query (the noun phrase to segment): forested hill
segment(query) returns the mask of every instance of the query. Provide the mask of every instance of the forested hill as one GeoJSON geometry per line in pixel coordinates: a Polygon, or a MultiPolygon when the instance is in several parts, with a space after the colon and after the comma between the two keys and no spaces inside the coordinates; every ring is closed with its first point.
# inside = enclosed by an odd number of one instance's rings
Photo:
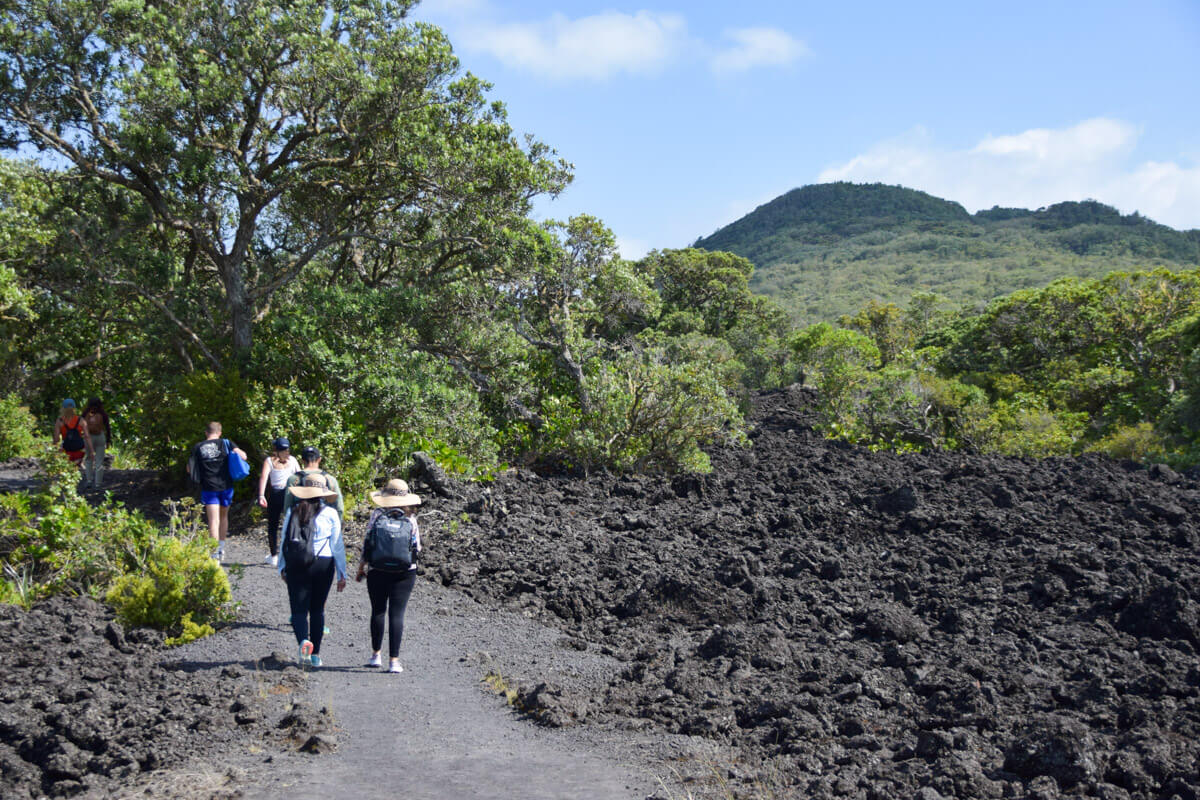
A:
{"type": "Polygon", "coordinates": [[[733,223],[695,242],[700,249],[729,251],[750,259],[756,266],[751,288],[774,297],[802,322],[829,320],[856,311],[871,299],[904,304],[915,291],[934,292],[956,302],[981,303],[1019,289],[1043,286],[1062,276],[1098,277],[1114,270],[1155,268],[1194,268],[1200,264],[1200,230],[1178,231],[1136,214],[1126,215],[1095,201],[1059,203],[1037,211],[997,207],[971,215],[959,204],[899,186],[842,183],[807,185],[780,196],[733,223]]]}

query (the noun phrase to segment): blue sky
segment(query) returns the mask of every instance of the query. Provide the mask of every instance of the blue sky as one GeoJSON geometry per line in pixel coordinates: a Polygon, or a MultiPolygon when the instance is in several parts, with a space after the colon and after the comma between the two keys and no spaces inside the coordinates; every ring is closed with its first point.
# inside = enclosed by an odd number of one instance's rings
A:
{"type": "Polygon", "coordinates": [[[683,247],[793,187],[830,180],[899,183],[959,202],[972,211],[997,205],[1034,208],[1065,200],[1093,198],[1179,228],[1200,228],[1200,4],[1197,0],[946,2],[779,2],[553,3],[536,0],[425,0],[413,15],[445,28],[466,69],[494,83],[493,97],[505,101],[515,130],[534,134],[575,165],[575,183],[556,201],[539,204],[538,215],[562,219],[577,213],[595,214],[615,230],[625,257],[638,257],[651,248],[683,247]]]}

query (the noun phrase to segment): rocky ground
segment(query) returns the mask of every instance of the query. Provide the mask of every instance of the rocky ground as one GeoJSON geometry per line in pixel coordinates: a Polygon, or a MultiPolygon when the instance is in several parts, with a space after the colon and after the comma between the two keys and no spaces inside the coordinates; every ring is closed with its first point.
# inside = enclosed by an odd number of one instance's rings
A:
{"type": "Polygon", "coordinates": [[[1200,793],[1200,488],[1194,476],[1097,458],[1037,460],[946,454],[908,455],[877,453],[824,440],[810,429],[808,394],[795,389],[759,398],[753,449],[714,453],[714,472],[706,477],[545,477],[512,472],[489,486],[447,487],[432,509],[442,534],[423,562],[433,578],[485,602],[529,613],[560,627],[577,649],[611,654],[623,663],[601,694],[548,683],[523,688],[522,704],[550,726],[598,722],[700,736],[729,746],[739,757],[727,767],[728,794],[739,797],[966,798],[1196,798],[1200,793]]]}
{"type": "Polygon", "coordinates": [[[196,778],[204,778],[207,797],[236,796],[225,774],[176,773],[170,769],[231,745],[262,748],[297,747],[322,729],[318,714],[306,714],[303,704],[293,707],[292,695],[303,688],[303,677],[296,666],[269,657],[250,670],[235,664],[202,674],[184,672],[162,647],[162,635],[144,629],[125,632],[106,607],[89,599],[58,597],[39,604],[29,613],[11,606],[0,606],[0,762],[5,798],[111,796],[136,786],[145,797],[199,797],[196,778]]]}
{"type": "MultiPolygon", "coordinates": [[[[0,609],[0,767],[7,796],[141,794],[152,796],[323,796],[380,767],[365,742],[394,739],[413,796],[508,796],[491,779],[538,783],[538,797],[582,797],[552,773],[582,763],[619,789],[589,783],[598,797],[877,798],[1196,798],[1200,793],[1200,484],[1195,476],[1096,458],[1035,460],[947,454],[878,454],[824,440],[810,429],[810,395],[795,389],[757,398],[753,448],[713,453],[714,473],[703,477],[542,476],[515,470],[488,485],[455,485],[430,466],[413,483],[428,501],[422,511],[424,591],[415,592],[405,649],[407,690],[384,698],[372,675],[361,674],[363,597],[336,595],[327,662],[316,682],[269,653],[289,646],[279,583],[262,565],[257,531],[233,542],[246,571],[238,589],[246,611],[240,625],[178,651],[163,651],[152,634],[122,631],[102,607],[84,600],[55,600],[28,613],[0,609]],[[197,776],[179,769],[190,757],[232,748],[249,755],[197,776]],[[503,700],[482,694],[484,676],[510,697],[528,735],[507,727],[503,700]],[[299,746],[326,735],[314,748],[340,741],[329,761],[296,761],[299,746]],[[324,703],[340,710],[335,726],[319,709],[324,703]],[[412,742],[403,720],[424,720],[412,742]]],[[[113,475],[118,497],[153,512],[166,490],[133,475],[113,475]]],[[[351,551],[362,530],[362,517],[349,520],[351,551]]]]}

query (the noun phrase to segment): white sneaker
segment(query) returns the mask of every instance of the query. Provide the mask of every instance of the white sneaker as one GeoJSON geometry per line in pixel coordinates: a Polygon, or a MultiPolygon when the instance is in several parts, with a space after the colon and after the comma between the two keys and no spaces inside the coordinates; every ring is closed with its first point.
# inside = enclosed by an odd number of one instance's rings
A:
{"type": "Polygon", "coordinates": [[[217,559],[219,563],[223,563],[225,559],[225,553],[223,548],[218,548],[217,553],[217,559]]]}
{"type": "Polygon", "coordinates": [[[276,555],[267,555],[264,559],[264,563],[269,565],[273,567],[277,566],[278,560],[276,555]]]}
{"type": "Polygon", "coordinates": [[[394,660],[390,662],[388,670],[389,673],[402,673],[403,669],[401,665],[398,660],[394,660]]]}
{"type": "Polygon", "coordinates": [[[378,668],[382,666],[381,654],[375,652],[371,657],[367,664],[363,665],[370,668],[378,668]]]}

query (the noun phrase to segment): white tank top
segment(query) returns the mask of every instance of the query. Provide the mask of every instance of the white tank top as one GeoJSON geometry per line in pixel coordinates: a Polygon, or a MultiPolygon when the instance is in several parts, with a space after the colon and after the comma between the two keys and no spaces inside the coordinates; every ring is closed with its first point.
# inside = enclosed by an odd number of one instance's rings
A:
{"type": "Polygon", "coordinates": [[[282,468],[277,467],[275,459],[273,457],[269,459],[270,469],[268,478],[270,486],[274,489],[282,489],[286,487],[287,482],[291,475],[299,471],[299,465],[297,461],[294,457],[289,455],[286,466],[282,468]]]}

